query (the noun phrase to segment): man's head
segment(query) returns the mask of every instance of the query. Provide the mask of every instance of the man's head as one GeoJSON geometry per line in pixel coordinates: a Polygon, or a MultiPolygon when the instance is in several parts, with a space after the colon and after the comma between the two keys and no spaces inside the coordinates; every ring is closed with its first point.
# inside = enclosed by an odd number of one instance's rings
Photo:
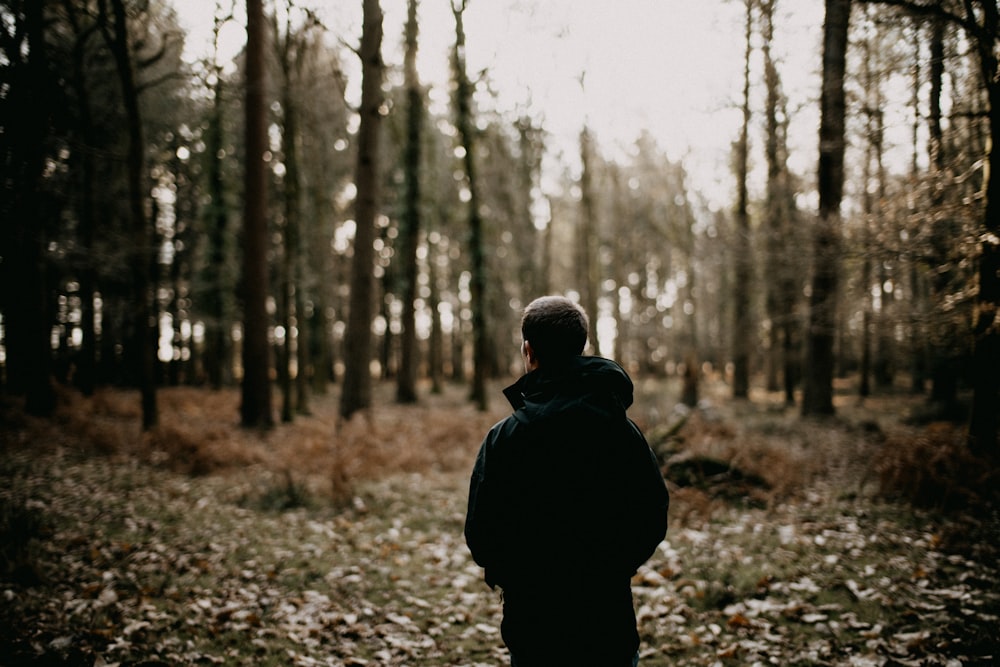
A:
{"type": "Polygon", "coordinates": [[[582,353],[587,340],[589,324],[585,311],[577,304],[564,297],[558,296],[545,296],[534,300],[525,309],[522,317],[521,328],[523,341],[522,350],[529,371],[541,364],[559,363],[582,353]]]}

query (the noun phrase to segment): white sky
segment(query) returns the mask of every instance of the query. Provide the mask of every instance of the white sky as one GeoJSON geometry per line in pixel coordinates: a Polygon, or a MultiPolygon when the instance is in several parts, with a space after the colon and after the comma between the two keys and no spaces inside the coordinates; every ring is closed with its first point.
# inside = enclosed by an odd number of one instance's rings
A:
{"type": "MultiPolygon", "coordinates": [[[[743,0],[470,0],[465,16],[469,73],[487,69],[502,108],[526,110],[541,117],[554,145],[563,147],[565,161],[572,165],[579,130],[586,121],[603,149],[609,153],[631,143],[643,127],[651,132],[673,159],[681,159],[691,175],[693,184],[719,206],[732,202],[731,148],[743,118],[738,108],[742,87],[744,8],[743,0]],[[585,88],[578,82],[585,71],[585,88]]],[[[823,0],[779,0],[774,50],[789,101],[791,141],[801,147],[791,157],[791,168],[808,177],[815,169],[820,48],[823,0]]],[[[419,66],[423,82],[446,91],[449,51],[455,36],[449,0],[420,0],[421,36],[419,66]]],[[[360,37],[361,0],[298,0],[320,11],[334,37],[355,45],[360,37]]],[[[215,3],[211,0],[172,0],[183,21],[193,28],[187,44],[192,51],[204,49],[215,3]]],[[[383,56],[391,64],[401,63],[401,45],[407,0],[381,0],[385,14],[383,56]]],[[[235,23],[228,31],[230,54],[246,41],[243,26],[235,23]]],[[[345,66],[357,67],[357,58],[345,55],[345,66]]],[[[754,78],[762,81],[758,60],[754,78]]],[[[242,14],[243,0],[237,0],[237,12],[242,14]]]]}

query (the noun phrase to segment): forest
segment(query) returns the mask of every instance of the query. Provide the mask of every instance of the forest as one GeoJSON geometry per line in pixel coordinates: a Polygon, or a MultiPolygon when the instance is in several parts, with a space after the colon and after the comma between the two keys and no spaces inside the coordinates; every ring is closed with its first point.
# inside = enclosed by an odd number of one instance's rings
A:
{"type": "MultiPolygon", "coordinates": [[[[634,126],[624,142],[597,108],[580,110],[567,133],[556,114],[502,81],[500,60],[518,55],[498,47],[492,65],[478,49],[488,0],[214,0],[0,0],[0,543],[0,664],[136,664],[505,665],[498,608],[461,539],[469,470],[484,432],[510,411],[499,390],[522,373],[520,312],[537,295],[565,294],[591,315],[587,352],[617,360],[636,383],[632,416],[646,434],[672,493],[668,538],[633,580],[644,664],[987,665],[998,659],[1000,604],[1000,169],[991,168],[1000,143],[1000,6],[993,0],[722,0],[704,3],[736,56],[702,66],[729,71],[725,126],[706,121],[688,131],[722,135],[726,153],[706,170],[650,127],[634,126]],[[816,20],[796,35],[796,11],[816,20]]],[[[569,40],[577,14],[600,13],[596,2],[511,0],[501,9],[527,25],[558,17],[549,41],[569,40]]],[[[522,63],[581,93],[600,85],[593,57],[567,63],[522,63]]],[[[625,26],[682,11],[680,1],[631,0],[614,20],[625,26]]],[[[664,82],[702,65],[666,61],[655,70],[664,82]]]]}

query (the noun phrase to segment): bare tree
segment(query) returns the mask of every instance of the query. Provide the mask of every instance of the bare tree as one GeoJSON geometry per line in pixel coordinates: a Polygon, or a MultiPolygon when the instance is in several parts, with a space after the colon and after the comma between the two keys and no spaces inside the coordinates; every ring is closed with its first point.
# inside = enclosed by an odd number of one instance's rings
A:
{"type": "Polygon", "coordinates": [[[56,398],[51,382],[51,351],[47,313],[48,295],[44,265],[45,240],[40,223],[46,155],[43,149],[49,129],[48,124],[55,105],[45,34],[45,20],[42,2],[23,0],[16,11],[4,11],[4,54],[10,58],[5,63],[5,89],[0,104],[0,110],[17,126],[17,132],[0,132],[0,156],[3,160],[5,186],[0,193],[0,252],[4,261],[0,263],[0,279],[5,287],[0,292],[0,304],[5,332],[7,389],[25,397],[27,413],[42,416],[50,415],[55,408],[56,398]],[[16,283],[19,289],[8,289],[16,283]]]}
{"type": "Polygon", "coordinates": [[[351,288],[345,344],[345,369],[340,407],[341,417],[348,418],[357,411],[371,407],[372,383],[370,365],[372,354],[372,320],[374,308],[374,247],[376,216],[378,209],[379,187],[378,148],[381,119],[383,64],[381,54],[383,31],[383,16],[378,0],[364,0],[362,37],[358,54],[362,63],[362,91],[355,177],[356,192],[355,211],[356,228],[351,273],[351,288]]]}
{"type": "Polygon", "coordinates": [[[469,0],[452,0],[452,10],[456,27],[456,37],[453,54],[453,63],[456,86],[455,96],[456,112],[456,123],[465,153],[463,160],[469,197],[468,202],[469,237],[471,268],[470,292],[471,296],[474,370],[471,399],[479,409],[485,411],[489,405],[486,390],[486,376],[489,359],[487,321],[485,316],[486,270],[482,215],[479,209],[479,198],[474,155],[475,141],[471,104],[473,89],[466,71],[465,54],[465,37],[463,15],[469,0]]]}
{"type": "Polygon", "coordinates": [[[265,155],[268,146],[267,139],[265,87],[265,30],[262,0],[247,0],[246,90],[245,95],[245,135],[246,151],[244,201],[243,296],[244,317],[243,338],[243,366],[241,422],[244,427],[269,427],[273,425],[271,406],[271,387],[269,375],[268,317],[266,306],[268,284],[267,243],[268,170],[265,155]]]}
{"type": "Polygon", "coordinates": [[[101,30],[115,61],[120,83],[128,133],[127,166],[129,213],[134,250],[130,261],[133,284],[134,332],[134,343],[138,356],[138,372],[142,411],[142,427],[149,430],[158,424],[156,388],[157,342],[157,317],[153,308],[151,265],[153,258],[151,229],[146,213],[146,172],[145,143],[134,64],[130,51],[126,10],[123,0],[111,0],[110,17],[106,0],[101,0],[99,7],[101,30]]]}
{"type": "Polygon", "coordinates": [[[844,83],[851,0],[826,0],[824,30],[818,177],[819,211],[814,232],[814,263],[809,301],[809,322],[807,355],[802,414],[808,416],[833,414],[834,337],[837,326],[837,309],[841,252],[840,208],[843,194],[845,138],[845,106],[844,83]]]}
{"type": "Polygon", "coordinates": [[[968,432],[968,444],[973,452],[994,457],[999,456],[997,432],[1000,425],[1000,373],[995,372],[1000,366],[1000,169],[996,168],[1000,157],[1000,61],[997,48],[1000,43],[1000,11],[995,0],[965,0],[959,9],[951,10],[952,5],[938,0],[861,0],[904,8],[914,14],[937,17],[961,27],[977,57],[983,86],[989,103],[987,124],[989,138],[986,158],[990,167],[987,171],[978,263],[978,290],[976,294],[973,327],[973,355],[972,366],[973,401],[968,432]]]}
{"type": "Polygon", "coordinates": [[[732,353],[734,370],[733,383],[733,398],[747,398],[749,390],[750,352],[754,337],[750,313],[752,262],[752,249],[748,205],[749,130],[751,121],[750,90],[754,0],[745,0],[745,49],[742,109],[743,123],[736,149],[736,163],[738,196],[735,217],[736,221],[735,275],[734,287],[732,353]]]}
{"type": "Polygon", "coordinates": [[[415,308],[417,293],[417,247],[421,228],[420,173],[423,114],[424,101],[416,66],[418,43],[417,0],[408,0],[408,16],[405,31],[405,49],[404,66],[406,105],[406,132],[404,154],[404,174],[405,184],[403,216],[401,220],[399,237],[401,266],[400,271],[402,309],[401,316],[400,366],[397,378],[397,400],[401,403],[411,403],[416,401],[416,355],[417,339],[415,327],[415,308]]]}

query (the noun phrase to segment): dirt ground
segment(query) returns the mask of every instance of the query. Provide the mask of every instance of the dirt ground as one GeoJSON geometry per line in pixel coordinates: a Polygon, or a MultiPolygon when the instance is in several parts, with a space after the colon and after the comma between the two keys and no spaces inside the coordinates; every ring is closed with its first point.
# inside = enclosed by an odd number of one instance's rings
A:
{"type": "MultiPolygon", "coordinates": [[[[381,387],[376,408],[345,423],[336,417],[336,396],[314,397],[312,414],[264,432],[247,432],[236,426],[238,393],[183,389],[161,391],[162,427],[140,434],[137,396],[109,390],[87,400],[66,393],[53,423],[23,418],[11,402],[2,404],[0,610],[0,665],[503,665],[508,660],[499,633],[500,605],[467,553],[462,534],[469,471],[482,434],[507,412],[497,391],[490,412],[476,413],[457,386],[410,407],[391,404],[391,387],[381,387]]],[[[662,459],[672,493],[670,530],[658,551],[632,580],[642,644],[641,665],[993,665],[999,660],[1000,583],[998,513],[953,489],[951,507],[917,509],[886,494],[886,484],[897,482],[905,443],[928,441],[925,432],[899,423],[912,399],[894,396],[860,403],[844,397],[836,421],[807,422],[765,395],[735,406],[706,390],[706,403],[690,414],[676,408],[669,398],[676,387],[640,382],[632,414],[662,459]],[[725,473],[671,481],[693,461],[725,462],[725,473]]]]}

